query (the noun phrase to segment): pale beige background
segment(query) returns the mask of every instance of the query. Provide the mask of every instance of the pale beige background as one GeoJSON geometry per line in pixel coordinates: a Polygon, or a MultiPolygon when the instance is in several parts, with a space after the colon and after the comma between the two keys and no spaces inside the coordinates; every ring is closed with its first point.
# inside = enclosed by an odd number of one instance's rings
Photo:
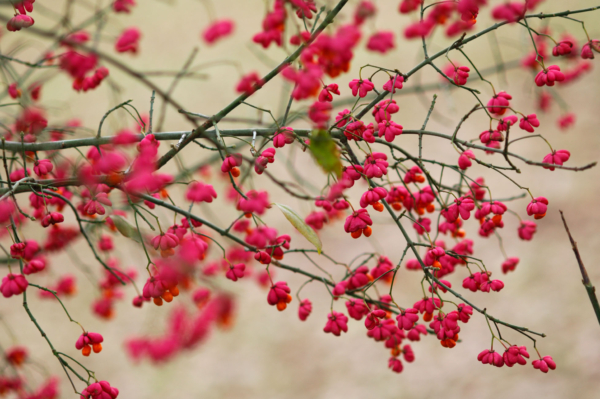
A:
{"type": "MultiPolygon", "coordinates": [[[[477,315],[461,331],[462,343],[452,350],[443,349],[432,336],[413,345],[417,360],[398,375],[387,370],[388,351],[368,338],[361,323],[350,321],[349,332],[338,339],[322,332],[329,301],[323,286],[309,285],[302,293],[313,300],[314,312],[305,323],[298,321],[296,298],[287,311],[280,313],[266,304],[266,293],[252,282],[222,283],[227,289],[235,290],[240,300],[234,328],[227,332],[216,331],[205,344],[161,367],[133,364],[124,354],[122,339],[139,333],[161,334],[166,308],[147,306],[142,310],[132,309],[129,302],[134,290],[127,290],[128,299],[117,304],[117,315],[112,322],[101,322],[90,314],[89,305],[98,292],[64,255],[51,260],[55,273],[67,271],[78,275],[80,295],[65,302],[74,316],[91,330],[101,332],[106,339],[103,352],[84,361],[97,375],[120,389],[122,398],[424,398],[428,397],[461,398],[598,397],[599,326],[595,319],[557,211],[564,210],[592,280],[600,284],[598,223],[600,215],[598,204],[600,169],[583,172],[547,171],[517,163],[524,172],[513,177],[550,201],[549,211],[532,243],[521,242],[516,235],[517,220],[508,214],[502,235],[508,255],[522,258],[516,272],[502,278],[507,286],[500,294],[467,294],[469,298],[497,317],[549,335],[538,342],[542,353],[554,356],[559,368],[546,376],[530,366],[494,369],[477,363],[476,355],[490,344],[486,321],[477,315]]],[[[139,56],[118,55],[136,70],[178,70],[194,46],[200,49],[194,65],[217,60],[237,60],[244,72],[255,70],[262,74],[285,55],[278,49],[267,50],[268,59],[258,60],[249,37],[259,30],[265,2],[258,0],[224,0],[215,2],[218,17],[230,16],[237,24],[234,36],[209,49],[198,37],[209,20],[200,1],[184,0],[168,2],[141,0],[131,15],[118,15],[105,31],[103,49],[112,53],[112,38],[126,26],[140,26],[143,32],[139,56]]],[[[600,82],[596,68],[576,83],[558,90],[578,116],[575,127],[564,133],[558,130],[555,122],[560,112],[555,104],[551,114],[540,115],[541,131],[557,149],[570,149],[572,166],[599,160],[600,136],[597,131],[600,82]]],[[[93,129],[106,110],[121,100],[130,99],[142,111],[147,113],[150,91],[109,65],[111,76],[124,88],[118,100],[107,94],[106,86],[84,95],[68,90],[69,81],[61,75],[44,86],[43,103],[54,110],[50,123],[77,116],[93,129]]],[[[207,69],[210,80],[180,82],[174,96],[189,110],[209,114],[217,112],[234,97],[233,89],[240,75],[231,65],[207,69]]],[[[363,251],[379,250],[397,262],[404,242],[390,221],[378,216],[371,240],[350,241],[339,222],[323,231],[324,250],[344,262],[363,251]]],[[[24,313],[18,297],[0,302],[3,315],[33,352],[33,356],[61,378],[64,397],[69,397],[69,386],[48,349],[24,313]]],[[[347,81],[356,77],[359,66],[369,63],[407,71],[415,65],[422,51],[418,42],[403,42],[387,57],[366,53],[362,39],[350,73],[334,80],[348,96],[347,81]]],[[[30,307],[57,347],[77,357],[74,345],[79,327],[69,324],[55,302],[38,300],[33,294],[30,307]]],[[[438,89],[439,100],[428,128],[449,134],[459,118],[476,103],[467,93],[438,89]]],[[[536,112],[532,74],[522,71],[511,72],[507,83],[496,75],[489,75],[497,88],[513,94],[515,107],[525,113],[536,112]]],[[[401,110],[396,119],[406,128],[420,128],[433,92],[420,96],[397,96],[401,110]]],[[[505,60],[519,59],[530,47],[525,30],[512,25],[496,32],[505,60]]],[[[397,14],[397,1],[377,1],[381,14],[366,29],[392,29],[397,35],[410,18],[397,14]]],[[[420,297],[419,274],[400,271],[394,296],[403,305],[410,305],[420,297]]],[[[502,258],[496,240],[475,238],[475,249],[498,275],[502,258]]],[[[253,104],[280,110],[281,78],[276,79],[251,99],[253,104]]],[[[484,168],[475,165],[472,176],[484,176],[498,197],[519,193],[515,187],[484,168]]],[[[119,240],[119,252],[124,266],[135,265],[141,272],[145,263],[141,250],[129,241],[119,240]]],[[[494,65],[488,40],[483,38],[465,48],[482,69],[494,65]]],[[[425,156],[454,162],[457,154],[443,141],[425,139],[425,156]]],[[[215,203],[199,209],[200,214],[224,226],[234,213],[231,205],[215,203]]],[[[311,206],[289,198],[262,178],[255,185],[271,189],[273,201],[284,202],[306,215],[311,206]]],[[[524,155],[538,161],[549,151],[541,141],[529,140],[514,146],[524,155]]],[[[594,1],[552,1],[546,1],[540,9],[549,12],[593,6],[594,1]]],[[[325,179],[304,153],[298,164],[300,172],[320,185],[325,179]]],[[[474,139],[487,125],[482,115],[470,119],[459,135],[474,139]]],[[[583,35],[576,22],[551,21],[553,32],[568,30],[582,40],[583,35]]],[[[188,129],[189,125],[171,109],[164,129],[170,131],[188,129]]],[[[108,120],[105,135],[132,124],[123,113],[108,120]]],[[[284,232],[293,230],[274,209],[264,219],[284,232]]],[[[598,37],[598,12],[579,16],[587,22],[591,36],[598,37]]],[[[184,151],[184,162],[190,166],[202,155],[195,146],[184,151]]],[[[295,290],[304,280],[287,272],[277,273],[295,290]]],[[[439,77],[427,69],[410,81],[438,82],[439,77]]],[[[75,248],[88,265],[94,265],[88,249],[80,241],[75,248]]],[[[429,47],[434,51],[451,42],[438,34],[429,47]]],[[[241,107],[232,114],[241,117],[256,117],[256,110],[241,107]]],[[[415,150],[415,136],[402,136],[396,142],[415,150]]],[[[290,256],[286,262],[314,270],[303,258],[290,256]]],[[[81,21],[89,12],[86,7],[76,6],[75,18],[81,21]]],[[[465,270],[448,277],[455,286],[460,286],[465,270]]],[[[309,243],[293,232],[294,247],[307,247],[309,243]]],[[[531,347],[530,343],[507,331],[508,340],[531,347]]],[[[488,7],[477,25],[481,28],[490,24],[488,7]]],[[[62,10],[62,1],[39,2],[55,10],[62,10]]],[[[525,215],[526,199],[512,205],[521,215],[525,215]]],[[[473,84],[489,97],[490,89],[471,78],[473,84]]],[[[154,78],[164,89],[170,84],[170,78],[154,78]]],[[[40,27],[48,27],[42,15],[35,17],[40,27]]],[[[2,331],[0,341],[7,346],[11,339],[2,331]]],[[[42,48],[37,38],[26,41],[35,48],[42,48]]],[[[322,261],[323,266],[338,274],[342,271],[322,261]]],[[[355,1],[342,14],[347,21],[355,1]]],[[[474,224],[467,224],[470,235],[477,235],[474,224]]],[[[496,156],[485,159],[502,164],[503,160],[496,156]]],[[[35,282],[50,281],[49,277],[34,277],[35,282]]],[[[342,303],[336,303],[336,310],[346,312],[342,303]]],[[[224,185],[213,177],[213,182],[220,190],[224,185]]],[[[12,40],[22,40],[9,35],[3,48],[12,40]]],[[[172,215],[162,212],[165,223],[172,215]]],[[[358,199],[360,187],[351,191],[358,199]]]]}

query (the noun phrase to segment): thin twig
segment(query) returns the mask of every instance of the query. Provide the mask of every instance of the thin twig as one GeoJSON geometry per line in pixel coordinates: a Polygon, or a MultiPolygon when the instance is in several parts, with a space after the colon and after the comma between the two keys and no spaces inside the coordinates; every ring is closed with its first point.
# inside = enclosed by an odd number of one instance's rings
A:
{"type": "Polygon", "coordinates": [[[580,270],[582,277],[582,282],[587,292],[599,323],[600,323],[600,305],[597,297],[595,292],[595,288],[592,284],[590,280],[581,258],[577,245],[572,236],[570,232],[566,221],[563,214],[562,210],[559,210],[565,229],[567,233],[580,270]]]}

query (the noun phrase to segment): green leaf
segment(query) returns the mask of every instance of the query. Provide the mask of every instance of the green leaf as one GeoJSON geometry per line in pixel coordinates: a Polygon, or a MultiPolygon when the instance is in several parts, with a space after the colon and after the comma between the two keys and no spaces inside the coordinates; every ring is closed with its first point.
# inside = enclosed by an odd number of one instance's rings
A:
{"type": "Polygon", "coordinates": [[[320,255],[322,249],[322,244],[320,239],[314,230],[304,222],[300,216],[293,210],[287,206],[282,204],[274,203],[282,212],[286,218],[296,229],[299,232],[310,242],[314,245],[320,255]]]}
{"type": "Polygon", "coordinates": [[[143,242],[142,241],[140,235],[136,228],[134,227],[122,217],[118,215],[111,215],[110,217],[118,231],[124,236],[130,238],[139,243],[143,242]]]}
{"type": "Polygon", "coordinates": [[[339,179],[342,174],[342,164],[340,160],[340,153],[336,144],[329,133],[325,130],[314,130],[310,136],[310,142],[309,149],[317,162],[326,173],[334,173],[339,179]]]}

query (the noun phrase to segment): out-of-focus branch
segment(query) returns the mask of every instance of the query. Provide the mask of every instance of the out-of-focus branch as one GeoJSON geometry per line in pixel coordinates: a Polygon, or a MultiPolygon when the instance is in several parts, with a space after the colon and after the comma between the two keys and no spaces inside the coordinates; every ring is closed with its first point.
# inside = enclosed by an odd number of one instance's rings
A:
{"type": "MultiPolygon", "coordinates": [[[[28,32],[39,36],[57,40],[61,40],[72,46],[96,55],[103,60],[131,76],[137,79],[149,88],[161,96],[163,100],[177,109],[181,109],[184,108],[167,93],[150,80],[142,73],[131,68],[116,58],[97,49],[78,42],[63,38],[53,32],[44,30],[33,26],[27,29],[28,32]]],[[[0,21],[7,22],[11,18],[5,15],[0,15],[0,21]]],[[[198,126],[196,122],[193,118],[186,117],[194,126],[198,126]]]]}
{"type": "MultiPolygon", "coordinates": [[[[167,91],[167,95],[170,97],[178,83],[184,76],[187,72],[191,63],[192,63],[198,52],[198,47],[195,47],[192,51],[185,63],[183,67],[180,71],[174,78],[172,82],[167,91]]],[[[157,125],[157,130],[161,131],[166,115],[166,111],[167,103],[163,102],[161,106],[159,119],[157,125]]]]}

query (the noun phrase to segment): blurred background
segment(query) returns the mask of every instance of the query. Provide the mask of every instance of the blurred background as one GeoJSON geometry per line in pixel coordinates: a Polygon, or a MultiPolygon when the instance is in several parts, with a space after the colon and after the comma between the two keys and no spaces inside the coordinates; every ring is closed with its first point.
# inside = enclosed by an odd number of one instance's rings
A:
{"type": "MultiPolygon", "coordinates": [[[[237,297],[234,326],[226,331],[215,330],[204,344],[159,366],[130,361],[122,342],[131,336],[158,335],[165,329],[165,314],[176,303],[134,309],[130,303],[135,291],[129,286],[111,321],[98,320],[89,307],[99,292],[81,271],[82,264],[90,266],[98,279],[102,273],[82,239],[74,247],[81,264],[63,254],[51,257],[48,275],[35,278],[41,284],[67,272],[78,277],[78,296],[64,300],[72,315],[90,330],[104,334],[104,351],[85,359],[86,366],[119,389],[123,398],[368,398],[523,398],[598,397],[600,331],[558,212],[563,209],[592,281],[600,285],[600,246],[599,167],[582,172],[556,170],[552,172],[515,161],[522,173],[509,175],[535,195],[548,197],[551,206],[532,242],[521,241],[517,235],[518,218],[507,214],[501,235],[507,255],[521,258],[516,272],[502,276],[500,266],[504,259],[496,238],[479,238],[475,221],[464,224],[469,237],[475,241],[475,252],[506,286],[501,293],[466,293],[466,297],[497,318],[547,334],[537,342],[541,354],[553,356],[558,368],[546,375],[528,366],[498,369],[481,365],[475,357],[490,344],[486,320],[477,314],[460,330],[462,342],[452,349],[442,348],[434,336],[411,344],[417,359],[399,375],[387,369],[389,351],[367,337],[363,323],[350,320],[348,333],[338,337],[323,333],[330,302],[328,292],[319,283],[305,286],[301,297],[313,300],[313,312],[306,322],[298,321],[296,297],[284,313],[266,304],[267,292],[252,280],[233,283],[224,279],[218,283],[237,297]]],[[[172,96],[189,111],[212,115],[232,101],[240,74],[256,71],[263,76],[287,54],[279,48],[264,50],[250,40],[260,30],[266,2],[259,0],[220,0],[207,7],[202,1],[184,0],[169,1],[139,0],[132,13],[113,16],[102,32],[100,48],[138,71],[179,71],[195,47],[199,51],[192,64],[202,76],[180,81],[172,96]],[[137,26],[143,31],[138,55],[115,55],[112,44],[123,28],[137,26]],[[235,20],[235,33],[211,47],[201,40],[201,33],[214,17],[235,20]]],[[[546,114],[539,111],[533,72],[520,67],[486,75],[498,90],[512,94],[514,108],[526,114],[537,113],[541,123],[539,130],[555,149],[570,150],[569,167],[597,161],[600,155],[598,124],[600,80],[595,59],[592,70],[574,82],[551,90],[560,98],[546,114]],[[568,111],[577,114],[573,128],[559,130],[556,120],[568,111]]],[[[148,113],[151,90],[117,69],[107,65],[118,91],[105,85],[85,94],[73,91],[68,77],[59,72],[44,84],[41,103],[47,107],[51,125],[76,117],[94,131],[106,110],[129,98],[142,113],[148,113]]],[[[339,84],[343,98],[350,98],[349,81],[358,77],[358,69],[366,63],[407,72],[423,58],[420,41],[405,41],[402,29],[417,17],[398,14],[398,0],[379,0],[377,17],[367,23],[349,73],[325,82],[339,84]],[[377,30],[392,30],[396,35],[396,48],[384,56],[365,50],[366,37],[377,30]]],[[[427,129],[451,135],[459,119],[477,103],[468,92],[448,88],[432,68],[424,68],[405,84],[405,89],[418,84],[439,83],[433,91],[394,96],[401,109],[394,119],[406,129],[420,129],[434,93],[439,97],[427,129]]],[[[377,251],[398,263],[405,242],[389,218],[375,214],[374,234],[368,239],[351,240],[338,220],[320,232],[325,253],[344,263],[363,251],[377,251]]],[[[2,318],[16,334],[16,342],[5,329],[0,329],[1,345],[26,344],[33,359],[61,379],[61,397],[70,397],[73,391],[47,346],[23,310],[19,296],[0,301],[2,318]]],[[[532,51],[529,35],[522,26],[508,25],[465,46],[464,50],[481,70],[492,70],[496,65],[520,60],[532,51]]],[[[56,302],[31,294],[30,308],[57,348],[73,356],[81,357],[74,347],[80,328],[68,321],[56,302]]],[[[4,32],[0,45],[3,53],[19,47],[18,58],[32,60],[51,42],[39,36],[4,32]]],[[[280,115],[291,89],[279,76],[252,97],[250,103],[280,115]]],[[[410,306],[421,298],[420,273],[400,269],[394,289],[394,297],[401,306],[410,306]]],[[[475,164],[469,171],[472,178],[483,176],[497,198],[518,195],[520,189],[497,173],[475,164]]],[[[138,244],[114,235],[122,268],[135,267],[142,276],[146,260],[138,244]]],[[[254,187],[269,190],[271,201],[288,204],[305,217],[314,206],[290,197],[264,177],[254,179],[254,187]]],[[[199,215],[225,227],[238,215],[232,204],[221,201],[195,208],[199,215]]],[[[313,185],[321,188],[327,178],[298,147],[293,157],[296,171],[313,185]]],[[[578,23],[563,19],[529,21],[534,29],[547,25],[555,38],[568,31],[583,44],[586,36],[578,23]]],[[[66,5],[62,0],[36,2],[36,27],[49,29],[66,5]]],[[[281,233],[291,234],[293,248],[310,248],[310,244],[294,230],[275,208],[262,219],[281,233]]],[[[458,156],[446,140],[424,139],[424,157],[454,163],[458,156]]],[[[549,152],[546,144],[538,138],[518,142],[510,149],[538,162],[549,152]]],[[[547,0],[536,9],[548,13],[596,6],[592,0],[547,0]]],[[[488,125],[483,114],[474,115],[463,125],[458,137],[474,140],[488,125]]],[[[135,123],[122,111],[109,116],[102,131],[108,136],[135,123]]],[[[163,131],[188,130],[192,126],[173,108],[168,106],[163,131]]],[[[108,2],[75,1],[73,21],[82,21],[108,2]]],[[[600,11],[579,15],[592,38],[600,38],[598,26],[600,11]]],[[[181,162],[189,167],[208,154],[191,145],[182,153],[181,162]]],[[[286,280],[294,293],[306,279],[283,270],[276,270],[276,280],[286,280]]],[[[503,328],[503,336],[513,343],[527,346],[532,359],[537,358],[529,340],[503,328]]],[[[238,107],[231,117],[270,120],[250,107],[238,107]]],[[[210,182],[224,199],[226,183],[215,170],[210,177],[195,176],[210,182]]],[[[428,43],[432,53],[453,43],[438,31],[428,43]]],[[[468,85],[482,91],[482,100],[487,101],[492,91],[472,73],[468,85]]],[[[488,6],[480,13],[475,32],[493,24],[488,6]]],[[[319,272],[301,256],[287,255],[286,263],[319,272]]],[[[417,137],[405,135],[395,140],[407,150],[416,151],[417,137]]],[[[318,263],[338,278],[344,274],[342,268],[314,256],[318,263]]],[[[350,1],[339,17],[339,23],[350,21],[357,1],[350,1]]],[[[528,200],[524,198],[508,205],[525,219],[528,200]]],[[[467,270],[461,268],[446,278],[459,288],[467,270]]],[[[163,90],[170,86],[173,76],[149,76],[163,90]]],[[[221,122],[220,128],[252,127],[257,125],[221,122]]],[[[500,155],[482,156],[484,161],[505,164],[500,155]]],[[[283,178],[290,179],[287,171],[276,164],[270,167],[283,178]]],[[[169,192],[181,201],[184,188],[174,186],[169,192]]],[[[349,192],[357,201],[364,186],[358,185],[349,192]]],[[[157,214],[168,223],[173,214],[160,209],[157,214]]],[[[455,51],[449,56],[463,66],[467,62],[455,51]]],[[[41,234],[37,226],[24,231],[33,238],[41,234]]],[[[298,120],[293,127],[309,127],[308,120],[298,120]]],[[[337,301],[334,309],[347,313],[342,301],[337,301]]],[[[162,100],[157,97],[154,109],[162,113],[162,100]]],[[[190,303],[186,292],[175,302],[190,303]]],[[[178,171],[173,163],[165,169],[171,173],[178,171]]],[[[444,67],[448,61],[440,58],[435,64],[444,67]]],[[[375,84],[380,87],[385,79],[379,75],[375,84]]],[[[5,5],[0,12],[6,16],[11,12],[5,5]]],[[[292,108],[309,106],[305,100],[292,108]]],[[[318,0],[318,5],[336,3],[318,0]]]]}

